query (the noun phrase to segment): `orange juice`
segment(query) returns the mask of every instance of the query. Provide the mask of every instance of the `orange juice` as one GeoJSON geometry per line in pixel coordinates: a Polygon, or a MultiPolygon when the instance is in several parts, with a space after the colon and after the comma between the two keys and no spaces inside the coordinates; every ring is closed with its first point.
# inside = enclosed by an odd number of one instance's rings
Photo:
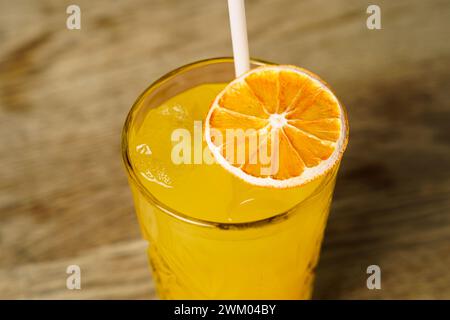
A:
{"type": "MultiPolygon", "coordinates": [[[[204,121],[213,100],[226,85],[226,77],[219,77],[218,82],[205,81],[198,75],[199,81],[179,84],[174,93],[169,92],[171,77],[148,89],[139,99],[131,112],[124,131],[125,160],[130,177],[130,184],[143,236],[150,244],[148,252],[159,297],[167,299],[308,299],[311,295],[315,267],[317,263],[339,164],[320,177],[298,187],[280,189],[251,185],[229,173],[225,168],[213,161],[204,137],[204,121]],[[174,164],[174,151],[187,162],[174,164]],[[159,99],[158,91],[166,87],[165,96],[159,99]],[[181,149],[182,144],[192,147],[181,149]]],[[[231,71],[226,76],[231,77],[232,66],[230,60],[220,59],[193,66],[194,71],[215,64],[227,66],[231,71]]],[[[193,70],[180,70],[181,77],[193,70]]]]}

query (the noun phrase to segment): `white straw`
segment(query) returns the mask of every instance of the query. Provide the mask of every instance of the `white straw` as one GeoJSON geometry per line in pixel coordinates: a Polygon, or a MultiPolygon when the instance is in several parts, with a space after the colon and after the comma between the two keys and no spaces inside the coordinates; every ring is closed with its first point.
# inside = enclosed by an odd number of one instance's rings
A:
{"type": "Polygon", "coordinates": [[[235,69],[235,73],[236,77],[237,77],[248,71],[250,68],[249,55],[248,44],[247,31],[244,0],[228,0],[229,15],[234,59],[235,69]]]}

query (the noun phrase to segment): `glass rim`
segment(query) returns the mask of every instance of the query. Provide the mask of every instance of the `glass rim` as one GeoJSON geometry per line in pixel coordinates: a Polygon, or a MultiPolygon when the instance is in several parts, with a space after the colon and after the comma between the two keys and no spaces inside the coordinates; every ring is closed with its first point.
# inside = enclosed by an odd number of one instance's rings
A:
{"type": "MultiPolygon", "coordinates": [[[[127,115],[122,131],[121,142],[121,146],[122,160],[125,166],[129,180],[133,183],[149,202],[157,208],[171,217],[179,220],[188,223],[203,227],[217,228],[225,230],[232,229],[245,229],[253,227],[257,227],[287,219],[296,208],[317,194],[317,192],[328,185],[332,179],[329,177],[304,199],[290,208],[280,213],[275,213],[269,217],[257,220],[242,222],[220,222],[197,218],[191,216],[174,209],[157,199],[142,183],[137,176],[134,170],[129,153],[128,134],[134,119],[134,115],[138,111],[140,104],[145,96],[159,88],[163,84],[180,74],[202,66],[218,63],[233,63],[233,57],[218,57],[214,58],[205,59],[190,63],[177,68],[167,73],[156,80],[147,87],[136,99],[127,115]]],[[[261,66],[264,65],[274,65],[274,63],[258,59],[251,58],[251,63],[261,66]]],[[[347,119],[345,107],[341,104],[346,119],[347,119]]]]}

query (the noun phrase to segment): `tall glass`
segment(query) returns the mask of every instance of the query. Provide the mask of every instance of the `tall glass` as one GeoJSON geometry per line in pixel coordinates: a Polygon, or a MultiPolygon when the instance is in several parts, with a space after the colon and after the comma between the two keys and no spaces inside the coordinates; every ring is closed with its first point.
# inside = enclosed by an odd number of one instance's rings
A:
{"type": "MultiPolygon", "coordinates": [[[[123,131],[122,144],[122,153],[128,176],[143,237],[150,242],[148,253],[158,294],[162,299],[307,299],[311,297],[315,266],[317,264],[339,165],[327,173],[310,195],[290,209],[261,220],[242,223],[220,223],[194,218],[191,212],[178,212],[159,200],[140,182],[130,157],[129,137],[138,130],[148,112],[170,98],[186,90],[205,83],[221,83],[230,82],[234,77],[234,69],[233,60],[229,58],[219,58],[197,62],[172,71],[154,83],[137,99],[128,116],[123,131]]],[[[264,65],[263,61],[252,61],[252,66],[264,65]]]]}

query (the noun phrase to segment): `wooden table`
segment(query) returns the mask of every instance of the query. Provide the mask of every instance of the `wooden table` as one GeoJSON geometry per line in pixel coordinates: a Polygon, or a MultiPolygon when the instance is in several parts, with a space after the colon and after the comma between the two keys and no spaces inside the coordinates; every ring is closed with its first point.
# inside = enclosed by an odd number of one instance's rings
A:
{"type": "MultiPolygon", "coordinates": [[[[180,65],[208,57],[231,55],[226,1],[78,0],[82,19],[81,30],[67,30],[66,25],[66,3],[57,0],[0,1],[0,298],[124,298],[153,299],[155,295],[137,222],[120,155],[120,133],[126,114],[137,95],[156,78],[180,65]],[[66,266],[79,264],[82,271],[82,290],[66,290],[66,266]]],[[[347,1],[247,0],[247,13],[251,54],[267,60],[303,66],[319,74],[331,84],[348,108],[351,127],[350,143],[342,165],[317,276],[315,298],[362,299],[396,298],[450,298],[450,74],[450,42],[448,38],[450,1],[376,1],[382,11],[382,30],[366,29],[367,8],[372,1],[347,1]],[[366,268],[373,264],[380,265],[382,273],[382,290],[368,290],[366,268]]]]}

